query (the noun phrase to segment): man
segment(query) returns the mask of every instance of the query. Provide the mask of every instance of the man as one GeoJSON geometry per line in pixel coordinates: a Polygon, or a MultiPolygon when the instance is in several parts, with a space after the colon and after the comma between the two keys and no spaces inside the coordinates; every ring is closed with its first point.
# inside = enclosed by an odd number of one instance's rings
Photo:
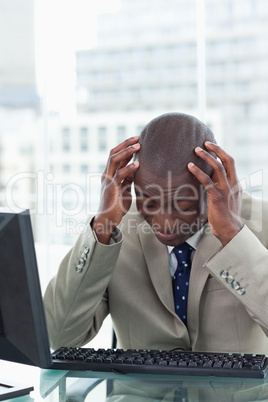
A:
{"type": "Polygon", "coordinates": [[[44,299],[52,347],[84,345],[96,335],[105,318],[110,312],[120,348],[161,349],[183,348],[188,350],[268,353],[268,252],[267,205],[246,196],[242,197],[232,158],[216,144],[212,133],[203,123],[191,116],[178,113],[161,115],[150,122],[139,137],[130,138],[111,151],[102,180],[102,190],[99,210],[95,217],[90,217],[86,232],[79,237],[76,244],[63,260],[58,273],[48,286],[44,299]],[[188,261],[183,261],[184,269],[178,273],[176,256],[186,244],[190,254],[188,261]],[[132,207],[131,186],[134,181],[136,201],[132,207]],[[190,278],[177,283],[181,272],[190,274],[190,278]]]}

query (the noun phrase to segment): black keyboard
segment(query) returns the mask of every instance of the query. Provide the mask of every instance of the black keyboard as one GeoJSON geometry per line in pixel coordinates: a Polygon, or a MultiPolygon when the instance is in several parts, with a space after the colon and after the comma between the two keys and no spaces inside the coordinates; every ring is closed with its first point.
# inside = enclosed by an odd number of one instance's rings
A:
{"type": "Polygon", "coordinates": [[[263,378],[266,376],[268,361],[265,355],[261,354],[217,353],[174,350],[169,351],[145,350],[101,349],[96,350],[91,348],[67,348],[63,347],[55,351],[52,355],[52,368],[67,370],[85,370],[120,373],[135,373],[188,375],[209,376],[257,378],[263,378]]]}

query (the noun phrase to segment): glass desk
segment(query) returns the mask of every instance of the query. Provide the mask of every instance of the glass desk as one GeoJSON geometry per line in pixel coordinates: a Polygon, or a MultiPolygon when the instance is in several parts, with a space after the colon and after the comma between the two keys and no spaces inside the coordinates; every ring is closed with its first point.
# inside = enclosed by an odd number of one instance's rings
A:
{"type": "Polygon", "coordinates": [[[110,373],[74,372],[50,370],[42,370],[38,368],[0,361],[0,374],[1,380],[19,382],[23,385],[34,385],[34,390],[28,395],[10,399],[19,402],[41,401],[50,402],[64,401],[71,402],[91,401],[98,402],[147,402],[174,401],[178,402],[185,401],[216,402],[221,401],[225,402],[234,401],[268,401],[268,378],[263,380],[251,379],[237,379],[209,377],[201,377],[150,375],[144,375],[132,374],[122,375],[110,373]]]}

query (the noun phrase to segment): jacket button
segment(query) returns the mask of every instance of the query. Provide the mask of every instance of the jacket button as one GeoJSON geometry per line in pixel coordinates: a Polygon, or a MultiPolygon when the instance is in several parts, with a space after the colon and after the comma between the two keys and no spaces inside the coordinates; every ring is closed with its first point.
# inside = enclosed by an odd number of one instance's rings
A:
{"type": "Polygon", "coordinates": [[[78,265],[81,265],[83,267],[85,264],[85,259],[84,258],[80,258],[78,262],[78,265]]]}
{"type": "Polygon", "coordinates": [[[90,249],[89,246],[84,246],[84,253],[87,255],[88,254],[90,249]]]}
{"type": "Polygon", "coordinates": [[[240,283],[234,280],[233,279],[232,284],[233,289],[238,290],[240,287],[240,283]]]}
{"type": "Polygon", "coordinates": [[[81,265],[77,265],[76,267],[76,271],[77,273],[81,273],[83,271],[83,267],[81,265]]]}
{"type": "Polygon", "coordinates": [[[237,291],[238,295],[244,295],[246,292],[247,291],[243,288],[239,288],[237,291]]]}
{"type": "Polygon", "coordinates": [[[230,275],[226,277],[226,281],[229,285],[230,284],[233,282],[234,278],[234,277],[230,275]]]}
{"type": "Polygon", "coordinates": [[[229,276],[229,272],[226,270],[222,270],[220,274],[220,276],[224,279],[225,279],[229,276]]]}

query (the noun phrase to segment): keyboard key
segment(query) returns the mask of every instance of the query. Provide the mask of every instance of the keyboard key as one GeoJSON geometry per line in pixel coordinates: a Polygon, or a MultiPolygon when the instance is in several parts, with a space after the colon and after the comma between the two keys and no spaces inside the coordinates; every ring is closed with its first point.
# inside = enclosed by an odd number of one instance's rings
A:
{"type": "Polygon", "coordinates": [[[90,357],[87,357],[85,361],[88,363],[93,363],[95,360],[96,359],[92,356],[88,356],[90,357]]]}
{"type": "Polygon", "coordinates": [[[154,363],[154,359],[153,358],[149,358],[145,360],[144,363],[146,365],[153,365],[154,363]]]}
{"type": "Polygon", "coordinates": [[[234,363],[233,368],[236,369],[242,369],[243,365],[242,367],[242,362],[236,362],[238,363],[234,363]]]}
{"type": "Polygon", "coordinates": [[[229,362],[225,362],[223,366],[223,368],[227,369],[231,369],[233,364],[230,360],[229,362]]]}
{"type": "Polygon", "coordinates": [[[112,357],[108,357],[104,359],[104,363],[110,364],[114,362],[115,359],[111,358],[112,357]]]}
{"type": "Polygon", "coordinates": [[[167,366],[168,364],[169,363],[165,360],[160,360],[159,363],[160,366],[167,366]]]}
{"type": "Polygon", "coordinates": [[[197,367],[197,362],[192,362],[194,361],[190,362],[189,361],[188,367],[197,367]]]}
{"type": "Polygon", "coordinates": [[[115,361],[116,364],[123,364],[125,362],[124,358],[117,358],[115,361]]]}
{"type": "Polygon", "coordinates": [[[142,365],[144,363],[144,359],[140,357],[141,358],[136,358],[134,361],[135,365],[136,364],[142,365]]]}
{"type": "Polygon", "coordinates": [[[126,358],[125,361],[126,364],[133,364],[134,363],[134,359],[132,358],[126,358]]]}
{"type": "Polygon", "coordinates": [[[207,360],[209,361],[205,361],[203,365],[203,367],[208,368],[212,367],[213,363],[211,360],[207,360]]]}

